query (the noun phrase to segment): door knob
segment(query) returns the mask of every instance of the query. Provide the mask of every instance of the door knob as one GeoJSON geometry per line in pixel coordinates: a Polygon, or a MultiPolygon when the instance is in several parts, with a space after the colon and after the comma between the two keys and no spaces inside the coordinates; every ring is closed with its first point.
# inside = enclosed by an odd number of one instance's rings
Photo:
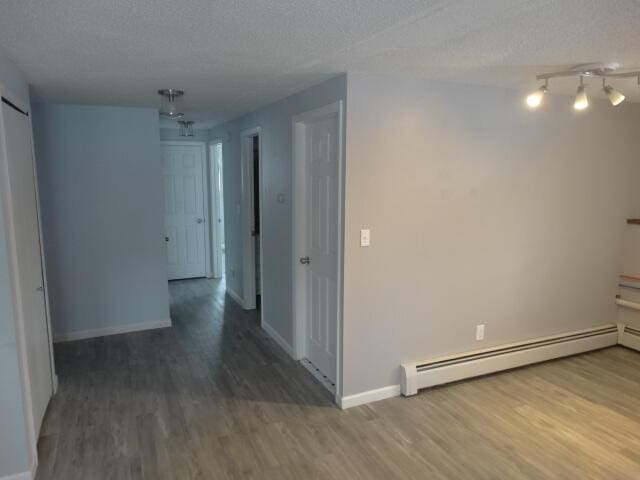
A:
{"type": "Polygon", "coordinates": [[[300,263],[303,264],[310,264],[310,259],[307,255],[306,257],[301,257],[299,260],[300,263]]]}
{"type": "Polygon", "coordinates": [[[198,224],[202,224],[204,221],[204,219],[202,218],[198,218],[197,221],[198,224]]]}
{"type": "Polygon", "coordinates": [[[37,288],[36,286],[36,291],[38,292],[42,292],[44,291],[44,287],[42,286],[38,286],[37,288]]]}
{"type": "Polygon", "coordinates": [[[168,236],[166,236],[164,237],[165,241],[165,242],[169,242],[170,240],[168,236]]]}

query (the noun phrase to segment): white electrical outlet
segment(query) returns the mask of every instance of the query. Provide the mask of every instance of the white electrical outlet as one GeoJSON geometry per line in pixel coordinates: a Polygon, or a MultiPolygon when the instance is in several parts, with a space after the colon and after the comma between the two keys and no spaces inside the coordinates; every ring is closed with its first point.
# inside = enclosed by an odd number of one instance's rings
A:
{"type": "Polygon", "coordinates": [[[362,247],[366,247],[370,246],[370,230],[368,229],[361,229],[360,234],[360,246],[362,247]]]}
{"type": "Polygon", "coordinates": [[[481,324],[476,326],[476,340],[479,341],[484,339],[485,331],[485,325],[483,324],[481,324]]]}

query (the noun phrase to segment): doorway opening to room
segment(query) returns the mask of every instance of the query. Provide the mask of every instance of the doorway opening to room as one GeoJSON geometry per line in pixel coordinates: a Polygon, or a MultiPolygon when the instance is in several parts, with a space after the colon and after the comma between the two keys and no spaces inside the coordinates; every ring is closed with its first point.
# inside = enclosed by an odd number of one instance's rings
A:
{"type": "Polygon", "coordinates": [[[168,280],[174,280],[207,277],[211,274],[210,257],[209,204],[207,192],[207,167],[205,142],[166,141],[161,143],[161,153],[163,173],[165,231],[165,241],[167,249],[167,258],[168,280]]]}
{"type": "Polygon", "coordinates": [[[207,142],[175,141],[162,141],[161,152],[163,172],[165,235],[164,239],[167,249],[167,260],[168,280],[180,280],[198,278],[223,278],[225,270],[225,254],[224,223],[222,141],[210,142],[207,149],[207,142]]]}
{"type": "Polygon", "coordinates": [[[243,307],[248,310],[257,309],[262,310],[263,305],[262,284],[262,231],[261,224],[263,206],[262,201],[261,134],[260,127],[241,131],[242,184],[243,252],[243,307]]]}

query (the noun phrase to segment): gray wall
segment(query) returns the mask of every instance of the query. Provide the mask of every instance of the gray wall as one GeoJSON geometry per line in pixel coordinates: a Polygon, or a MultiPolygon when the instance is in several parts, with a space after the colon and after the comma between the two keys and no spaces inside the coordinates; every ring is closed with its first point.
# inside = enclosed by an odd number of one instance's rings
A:
{"type": "Polygon", "coordinates": [[[605,101],[594,101],[587,111],[574,114],[571,97],[550,95],[541,111],[526,111],[521,93],[512,91],[350,73],[348,83],[344,290],[344,394],[348,395],[398,383],[400,363],[593,326],[617,320],[615,301],[626,217],[639,214],[637,187],[640,171],[640,106],[626,103],[614,109],[605,101]],[[359,248],[360,228],[371,228],[371,248],[359,248]],[[486,340],[475,342],[475,325],[486,324],[486,340]]]}
{"type": "Polygon", "coordinates": [[[43,225],[54,338],[79,332],[169,319],[168,294],[163,218],[158,113],[155,109],[58,105],[39,105],[34,110],[34,129],[42,206],[43,225]]]}
{"type": "Polygon", "coordinates": [[[262,265],[264,282],[262,288],[264,321],[274,328],[285,341],[292,345],[293,341],[292,306],[291,290],[292,284],[292,214],[291,202],[292,188],[292,117],[300,113],[338,101],[346,99],[346,76],[342,75],[289,97],[241,118],[214,128],[211,132],[211,139],[224,138],[223,153],[225,217],[226,274],[228,287],[242,295],[242,248],[240,214],[241,188],[240,135],[242,130],[260,126],[262,130],[262,162],[263,202],[262,207],[263,223],[262,228],[263,254],[262,265]],[[285,203],[277,203],[277,193],[285,193],[285,203]]]}
{"type": "MultiPolygon", "coordinates": [[[[29,467],[29,452],[23,403],[22,388],[16,340],[15,322],[10,275],[10,261],[8,255],[4,223],[5,213],[3,203],[5,194],[0,187],[0,477],[27,471],[29,467]]],[[[29,105],[29,96],[27,84],[14,64],[0,50],[0,84],[11,92],[12,98],[16,98],[25,104],[29,105]]]]}

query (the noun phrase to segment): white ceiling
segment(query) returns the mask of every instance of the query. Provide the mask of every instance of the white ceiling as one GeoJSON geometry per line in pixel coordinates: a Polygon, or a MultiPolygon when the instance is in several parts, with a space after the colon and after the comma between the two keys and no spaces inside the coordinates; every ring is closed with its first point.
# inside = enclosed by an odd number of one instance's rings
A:
{"type": "MultiPolygon", "coordinates": [[[[448,81],[503,86],[526,90],[536,85],[535,74],[595,61],[616,61],[629,68],[640,67],[640,2],[633,0],[182,0],[3,0],[0,15],[0,46],[19,65],[42,99],[52,102],[149,106],[158,106],[157,88],[177,87],[186,90],[185,107],[201,123],[213,124],[252,110],[345,71],[357,71],[404,74],[448,81]]],[[[640,92],[634,79],[611,82],[633,100],[640,101],[640,92]]],[[[575,80],[552,81],[550,90],[567,93],[575,91],[575,80]]]]}

